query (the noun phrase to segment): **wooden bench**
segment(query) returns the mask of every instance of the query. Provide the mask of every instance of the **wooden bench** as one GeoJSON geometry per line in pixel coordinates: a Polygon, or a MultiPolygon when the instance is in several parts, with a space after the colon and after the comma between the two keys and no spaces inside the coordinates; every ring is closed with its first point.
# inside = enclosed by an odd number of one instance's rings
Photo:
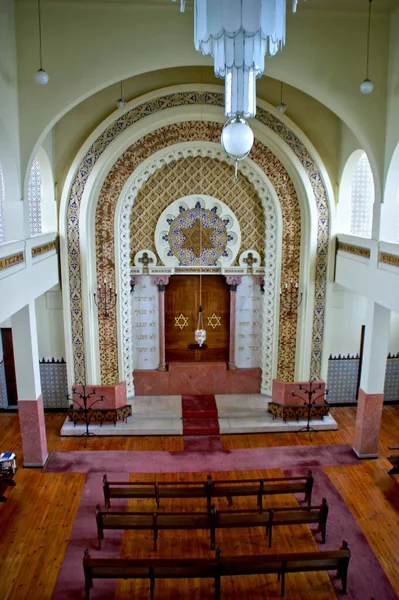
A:
{"type": "Polygon", "coordinates": [[[161,530],[173,530],[208,529],[210,533],[211,550],[215,548],[213,542],[214,539],[212,523],[213,516],[211,512],[157,513],[101,510],[99,503],[96,508],[96,516],[98,539],[98,549],[101,549],[101,540],[104,539],[104,530],[108,529],[115,530],[148,530],[153,531],[153,538],[154,550],[157,551],[158,532],[161,530]]]}
{"type": "Polygon", "coordinates": [[[103,486],[105,507],[110,509],[110,498],[118,498],[155,499],[159,508],[161,498],[207,498],[207,510],[210,511],[213,498],[226,497],[231,505],[233,497],[253,496],[257,498],[258,507],[262,511],[263,496],[275,494],[288,494],[303,493],[305,501],[310,508],[313,484],[313,474],[309,470],[307,476],[297,477],[258,479],[226,480],[213,481],[209,474],[205,482],[198,481],[178,482],[110,482],[105,474],[103,478],[103,486]]]}
{"type": "Polygon", "coordinates": [[[281,584],[281,597],[285,592],[285,575],[289,573],[336,570],[337,576],[342,582],[342,591],[346,594],[347,584],[347,573],[350,557],[350,551],[345,540],[340,550],[300,553],[259,555],[231,556],[223,557],[217,548],[215,558],[179,558],[161,559],[155,558],[141,559],[92,558],[87,549],[84,554],[83,563],[85,580],[86,600],[89,600],[90,594],[94,579],[148,579],[150,583],[150,600],[154,600],[155,583],[157,579],[182,578],[209,578],[214,579],[215,589],[215,600],[220,600],[221,592],[221,577],[242,575],[267,574],[277,574],[281,584]]]}
{"type": "MultiPolygon", "coordinates": [[[[272,547],[272,531],[274,526],[287,525],[318,524],[316,533],[320,532],[322,536],[322,543],[325,543],[326,535],[326,528],[328,513],[328,506],[327,501],[324,497],[321,505],[306,507],[270,508],[260,511],[251,511],[247,510],[233,511],[215,511],[214,516],[214,530],[221,528],[246,527],[257,526],[265,526],[270,548],[272,547]]],[[[213,535],[213,547],[215,547],[215,538],[213,535]]]]}
{"type": "Polygon", "coordinates": [[[211,550],[216,548],[216,530],[224,528],[245,527],[265,527],[269,542],[269,548],[272,544],[272,531],[274,526],[285,525],[308,524],[316,523],[318,527],[317,531],[322,533],[322,543],[325,543],[328,508],[327,502],[324,498],[320,506],[267,509],[262,511],[256,510],[217,511],[213,504],[210,512],[159,513],[101,510],[99,503],[96,510],[98,549],[101,549],[101,541],[104,537],[104,530],[148,530],[153,532],[153,545],[156,552],[159,531],[163,530],[196,529],[205,529],[209,530],[211,550]]]}

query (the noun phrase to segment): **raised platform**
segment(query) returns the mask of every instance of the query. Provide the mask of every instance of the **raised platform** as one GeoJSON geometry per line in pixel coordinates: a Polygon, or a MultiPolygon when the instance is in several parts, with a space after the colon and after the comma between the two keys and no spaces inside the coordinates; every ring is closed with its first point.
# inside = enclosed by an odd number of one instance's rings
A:
{"type": "MultiPolygon", "coordinates": [[[[167,435],[183,435],[182,402],[180,394],[173,396],[137,396],[129,400],[132,407],[132,416],[128,417],[126,423],[120,421],[116,424],[90,425],[90,431],[100,436],[167,435]]],[[[271,398],[260,394],[224,394],[215,396],[217,405],[220,434],[286,432],[295,432],[307,425],[305,420],[285,422],[281,419],[273,419],[272,415],[267,412],[267,405],[271,398]]],[[[334,430],[338,429],[338,425],[330,414],[321,419],[311,421],[311,427],[317,431],[334,430]]],[[[81,436],[84,432],[84,425],[74,425],[67,418],[61,430],[61,436],[81,436]]]]}
{"type": "Polygon", "coordinates": [[[192,363],[183,363],[173,362],[168,364],[168,371],[146,370],[134,370],[134,377],[135,392],[140,396],[168,395],[181,394],[186,395],[229,394],[236,392],[243,394],[255,394],[260,392],[261,386],[261,369],[255,368],[228,370],[225,362],[214,363],[210,362],[192,363]]]}

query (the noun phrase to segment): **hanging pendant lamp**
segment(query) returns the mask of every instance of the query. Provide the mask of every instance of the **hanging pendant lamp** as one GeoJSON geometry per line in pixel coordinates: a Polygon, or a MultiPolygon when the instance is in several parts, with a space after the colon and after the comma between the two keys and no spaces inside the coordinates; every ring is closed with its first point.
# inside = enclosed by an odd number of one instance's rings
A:
{"type": "Polygon", "coordinates": [[[368,22],[367,37],[367,41],[366,64],[366,76],[360,85],[360,90],[362,94],[366,95],[372,92],[374,87],[372,82],[369,77],[369,65],[370,43],[371,16],[371,6],[372,0],[369,0],[368,22]]]}
{"type": "Polygon", "coordinates": [[[40,67],[35,75],[35,80],[37,84],[41,85],[45,85],[49,82],[49,77],[47,73],[43,68],[42,63],[42,43],[41,20],[41,9],[40,0],[38,0],[38,13],[39,35],[39,53],[40,67]]]}
{"type": "MultiPolygon", "coordinates": [[[[197,324],[197,328],[195,331],[195,340],[201,348],[206,339],[206,331],[204,327],[203,315],[202,308],[202,267],[200,263],[200,278],[199,301],[199,308],[197,324]]],[[[200,262],[201,264],[202,244],[202,232],[201,213],[202,209],[201,207],[197,210],[199,211],[200,229],[200,250],[199,254],[200,262]]]]}

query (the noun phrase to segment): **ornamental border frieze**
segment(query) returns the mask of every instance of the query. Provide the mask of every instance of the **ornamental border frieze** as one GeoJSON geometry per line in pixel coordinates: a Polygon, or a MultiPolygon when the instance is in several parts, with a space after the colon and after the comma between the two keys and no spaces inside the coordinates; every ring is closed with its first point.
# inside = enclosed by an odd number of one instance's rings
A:
{"type": "Polygon", "coordinates": [[[57,250],[57,245],[56,240],[54,240],[47,243],[38,246],[32,247],[31,252],[33,258],[46,253],[52,250],[57,250]]]}
{"type": "Polygon", "coordinates": [[[357,245],[351,244],[344,242],[338,241],[336,250],[362,257],[366,258],[370,258],[371,252],[369,248],[362,247],[357,245]]]}
{"type": "Polygon", "coordinates": [[[23,251],[19,252],[18,252],[11,255],[0,258],[0,271],[4,270],[11,267],[24,262],[24,252],[23,251]]]}
{"type": "Polygon", "coordinates": [[[380,251],[379,256],[379,262],[386,264],[388,264],[392,266],[399,267],[399,255],[394,255],[386,252],[380,251]]]}
{"type": "MultiPolygon", "coordinates": [[[[82,304],[82,281],[80,247],[80,209],[83,193],[89,176],[98,160],[110,144],[130,127],[151,114],[167,109],[200,104],[223,107],[224,103],[224,95],[218,92],[200,91],[187,91],[168,94],[140,104],[115,119],[98,137],[90,146],[78,167],[70,190],[67,211],[67,236],[71,331],[74,367],[74,380],[84,382],[86,378],[82,304]]],[[[318,212],[315,290],[315,306],[312,331],[312,348],[310,377],[318,379],[320,375],[324,327],[324,318],[327,275],[329,231],[329,215],[326,189],[319,169],[306,147],[286,124],[263,108],[258,107],[257,120],[273,131],[287,144],[297,157],[307,173],[315,198],[318,212]]],[[[153,133],[153,143],[156,143],[157,134],[153,133]]]]}

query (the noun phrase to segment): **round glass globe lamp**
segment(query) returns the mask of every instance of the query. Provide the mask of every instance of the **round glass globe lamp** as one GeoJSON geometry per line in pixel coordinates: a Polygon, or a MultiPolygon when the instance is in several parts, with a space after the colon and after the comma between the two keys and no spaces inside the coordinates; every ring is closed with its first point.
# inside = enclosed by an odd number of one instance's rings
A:
{"type": "Polygon", "coordinates": [[[118,109],[123,109],[125,108],[127,104],[123,97],[122,97],[118,99],[116,104],[117,104],[118,109]]]}
{"type": "Polygon", "coordinates": [[[238,115],[229,119],[223,126],[221,137],[221,142],[224,149],[231,158],[235,160],[242,160],[248,155],[252,147],[254,140],[254,135],[252,129],[244,118],[238,115]]]}
{"type": "Polygon", "coordinates": [[[45,85],[48,83],[49,79],[49,77],[47,73],[44,69],[40,68],[36,73],[35,76],[35,80],[37,84],[41,85],[45,85]]]}
{"type": "Polygon", "coordinates": [[[360,90],[362,94],[366,95],[372,92],[374,87],[373,84],[370,79],[367,78],[363,80],[363,81],[360,85],[360,90]]]}

